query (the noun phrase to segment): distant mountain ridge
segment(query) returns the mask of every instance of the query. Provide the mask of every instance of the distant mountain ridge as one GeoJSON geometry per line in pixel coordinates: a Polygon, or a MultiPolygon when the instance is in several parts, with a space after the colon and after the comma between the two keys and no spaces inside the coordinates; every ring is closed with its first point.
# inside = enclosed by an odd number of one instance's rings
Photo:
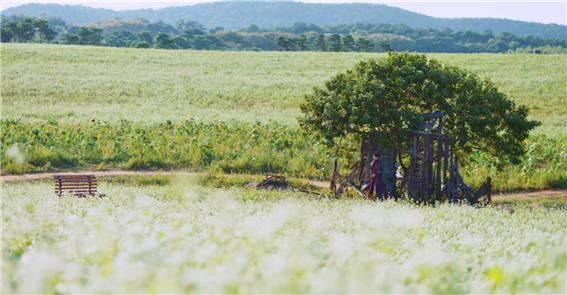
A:
{"type": "Polygon", "coordinates": [[[173,24],[180,20],[191,20],[199,22],[207,27],[244,28],[254,24],[260,27],[269,28],[284,26],[289,26],[297,22],[303,22],[320,26],[346,24],[363,23],[378,24],[382,23],[393,24],[402,24],[415,28],[427,28],[444,29],[448,28],[455,31],[471,31],[480,32],[489,30],[495,33],[507,32],[520,36],[526,36],[530,35],[545,38],[555,38],[567,40],[567,25],[545,24],[493,18],[457,18],[453,19],[437,18],[386,5],[357,3],[345,4],[324,4],[293,2],[236,2],[218,2],[188,6],[170,7],[159,9],[143,9],[119,11],[75,5],[43,4],[29,4],[11,8],[2,11],[2,15],[16,15],[58,17],[68,23],[80,25],[102,21],[109,18],[142,18],[152,21],[162,21],[173,24]]]}

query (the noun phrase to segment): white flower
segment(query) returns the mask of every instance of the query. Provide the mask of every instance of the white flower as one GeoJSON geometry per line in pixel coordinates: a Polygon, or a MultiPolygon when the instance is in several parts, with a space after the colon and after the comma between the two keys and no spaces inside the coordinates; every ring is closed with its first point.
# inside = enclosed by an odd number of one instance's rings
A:
{"type": "Polygon", "coordinates": [[[21,164],[25,163],[26,159],[25,152],[21,151],[18,144],[12,144],[6,151],[6,156],[9,158],[13,159],[17,164],[21,164]]]}
{"type": "Polygon", "coordinates": [[[17,280],[20,282],[18,292],[23,293],[39,293],[54,287],[50,285],[52,279],[56,277],[59,273],[63,271],[65,267],[64,263],[50,252],[31,250],[23,255],[18,265],[17,274],[17,280]]]}
{"type": "Polygon", "coordinates": [[[476,248],[480,246],[484,243],[484,239],[480,236],[476,234],[466,231],[461,233],[460,234],[460,239],[462,244],[469,247],[476,248]]]}
{"type": "Polygon", "coordinates": [[[470,293],[511,292],[540,293],[561,293],[565,271],[561,261],[567,253],[567,213],[563,210],[539,208],[518,208],[512,216],[491,208],[477,209],[465,206],[444,205],[436,207],[423,207],[393,202],[373,202],[353,200],[318,200],[287,192],[273,200],[245,201],[237,190],[230,191],[198,189],[194,201],[187,198],[153,198],[170,192],[168,187],[146,187],[114,186],[104,190],[113,197],[103,200],[45,197],[52,184],[3,184],[2,212],[3,278],[11,283],[3,288],[4,293],[22,292],[49,293],[315,293],[440,293],[456,291],[470,293]]]}

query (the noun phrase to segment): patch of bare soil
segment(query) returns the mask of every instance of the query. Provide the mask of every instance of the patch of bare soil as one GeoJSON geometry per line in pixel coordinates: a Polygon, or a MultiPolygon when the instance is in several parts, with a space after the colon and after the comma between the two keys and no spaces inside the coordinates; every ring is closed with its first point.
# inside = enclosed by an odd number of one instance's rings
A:
{"type": "MultiPolygon", "coordinates": [[[[185,176],[196,176],[203,175],[205,173],[180,171],[126,171],[117,170],[113,171],[85,171],[69,172],[47,173],[42,173],[15,175],[0,175],[0,182],[10,182],[29,181],[51,179],[55,175],[91,174],[100,177],[127,176],[172,176],[176,175],[185,176]]],[[[567,189],[547,189],[547,190],[494,194],[492,199],[519,199],[542,198],[562,198],[567,197],[567,189]]],[[[317,187],[324,188],[329,188],[329,182],[305,179],[304,182],[317,187]]]]}
{"type": "Polygon", "coordinates": [[[167,176],[171,175],[194,176],[202,175],[202,173],[191,172],[177,171],[125,171],[118,170],[114,171],[86,171],[68,172],[46,173],[23,174],[21,175],[0,175],[0,181],[5,182],[12,182],[27,181],[40,180],[51,179],[55,175],[63,175],[86,174],[94,175],[97,177],[127,176],[167,176]]]}

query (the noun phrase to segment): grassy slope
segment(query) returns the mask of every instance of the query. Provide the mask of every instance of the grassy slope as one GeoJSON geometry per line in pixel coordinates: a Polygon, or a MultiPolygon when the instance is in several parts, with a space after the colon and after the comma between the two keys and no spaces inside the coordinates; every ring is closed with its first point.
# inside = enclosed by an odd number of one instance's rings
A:
{"type": "MultiPolygon", "coordinates": [[[[366,53],[255,52],[177,51],[42,45],[22,45],[2,44],[2,118],[23,118],[34,122],[52,119],[61,122],[79,122],[92,119],[115,121],[122,119],[155,123],[167,120],[181,120],[191,118],[210,121],[234,119],[244,121],[261,121],[274,120],[295,125],[304,93],[339,72],[345,70],[360,60],[382,55],[366,53]]],[[[532,116],[544,122],[538,131],[548,134],[567,135],[567,72],[567,55],[437,54],[430,54],[433,58],[477,72],[481,77],[493,80],[502,91],[518,102],[530,106],[532,116]]]]}

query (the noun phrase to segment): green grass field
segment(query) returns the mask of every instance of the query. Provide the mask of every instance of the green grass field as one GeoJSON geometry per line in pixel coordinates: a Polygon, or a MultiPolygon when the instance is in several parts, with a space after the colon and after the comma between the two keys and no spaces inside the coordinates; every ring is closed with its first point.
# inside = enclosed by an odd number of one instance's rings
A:
{"type": "Polygon", "coordinates": [[[57,198],[51,194],[52,183],[1,184],[2,195],[2,293],[198,293],[434,293],[438,294],[495,293],[564,293],[567,287],[564,279],[567,274],[567,211],[555,208],[515,206],[513,212],[492,207],[479,209],[468,206],[443,205],[435,207],[421,207],[401,202],[376,202],[348,199],[337,200],[317,199],[307,195],[289,192],[261,192],[237,189],[213,189],[183,182],[184,186],[136,186],[103,182],[99,189],[108,196],[104,199],[57,198]]]}
{"type": "MultiPolygon", "coordinates": [[[[263,52],[181,51],[107,48],[99,47],[16,44],[2,44],[2,78],[3,118],[20,118],[36,122],[47,120],[75,123],[93,119],[115,122],[124,119],[147,123],[160,123],[166,120],[182,120],[192,118],[205,121],[234,120],[250,122],[271,120],[295,125],[303,97],[313,87],[364,59],[380,57],[380,54],[361,53],[263,52]]],[[[567,55],[443,54],[430,54],[429,57],[472,71],[495,82],[500,89],[515,101],[530,106],[532,117],[542,121],[544,125],[537,130],[546,134],[567,134],[567,55]]]]}
{"type": "MultiPolygon", "coordinates": [[[[184,169],[196,171],[211,170],[232,173],[257,173],[276,172],[298,177],[324,178],[329,176],[334,153],[298,128],[299,107],[304,97],[312,88],[363,59],[380,58],[381,54],[357,53],[184,51],[22,44],[3,44],[1,48],[2,57],[2,110],[0,158],[3,173],[9,174],[66,169],[184,169]]],[[[463,170],[467,180],[476,187],[488,176],[492,176],[496,190],[536,189],[567,186],[567,112],[566,69],[567,55],[431,54],[432,58],[476,72],[482,77],[492,80],[515,101],[530,106],[530,116],[543,122],[528,142],[528,153],[518,166],[496,167],[497,159],[487,159],[481,155],[472,155],[475,160],[463,170]]]]}

